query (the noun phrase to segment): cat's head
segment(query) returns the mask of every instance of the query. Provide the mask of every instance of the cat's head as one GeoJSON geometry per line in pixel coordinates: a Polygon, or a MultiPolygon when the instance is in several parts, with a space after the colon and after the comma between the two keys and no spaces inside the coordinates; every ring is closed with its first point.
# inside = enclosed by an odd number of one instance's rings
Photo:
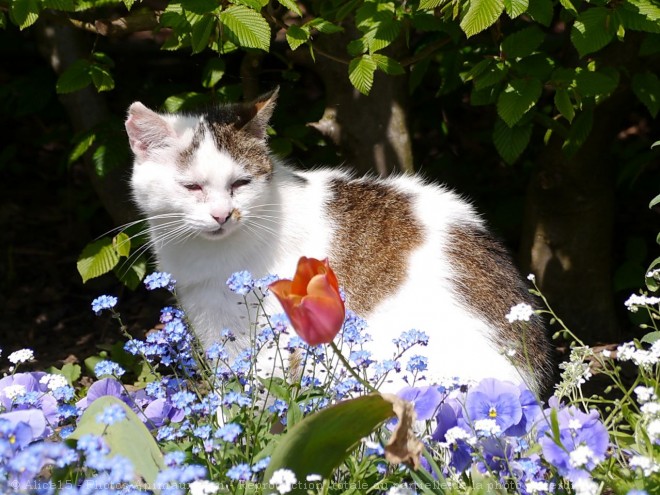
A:
{"type": "Polygon", "coordinates": [[[265,202],[264,193],[273,174],[273,166],[267,145],[266,128],[274,109],[277,96],[277,89],[249,103],[220,106],[209,111],[195,114],[158,114],[137,101],[130,106],[125,126],[135,158],[131,183],[135,201],[145,215],[163,226],[169,225],[172,231],[179,229],[181,236],[197,235],[210,239],[221,239],[233,232],[265,202]]]}

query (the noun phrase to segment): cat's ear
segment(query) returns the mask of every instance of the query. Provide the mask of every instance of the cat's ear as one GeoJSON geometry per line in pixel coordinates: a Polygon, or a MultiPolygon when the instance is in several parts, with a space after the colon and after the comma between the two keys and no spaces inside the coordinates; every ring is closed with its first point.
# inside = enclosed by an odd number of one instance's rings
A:
{"type": "Polygon", "coordinates": [[[245,104],[246,109],[250,117],[243,129],[259,139],[265,140],[266,136],[267,126],[276,106],[276,102],[279,92],[279,87],[276,87],[274,90],[262,95],[252,102],[245,104]]]}
{"type": "Polygon", "coordinates": [[[128,117],[125,123],[125,127],[129,138],[129,143],[132,150],[138,159],[142,160],[146,158],[150,151],[166,147],[171,140],[176,137],[176,133],[170,124],[157,113],[149,109],[140,102],[135,102],[129,108],[128,113],[128,117]]]}

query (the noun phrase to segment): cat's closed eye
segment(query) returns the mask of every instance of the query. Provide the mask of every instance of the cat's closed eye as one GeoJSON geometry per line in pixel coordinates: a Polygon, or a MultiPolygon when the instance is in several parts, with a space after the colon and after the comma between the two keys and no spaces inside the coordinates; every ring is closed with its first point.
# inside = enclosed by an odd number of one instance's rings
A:
{"type": "Polygon", "coordinates": [[[187,184],[182,184],[184,188],[185,188],[190,191],[202,191],[202,189],[203,189],[201,185],[196,183],[185,183],[187,184]]]}
{"type": "Polygon", "coordinates": [[[231,187],[232,191],[233,191],[243,186],[247,185],[251,183],[251,179],[249,178],[244,178],[236,180],[232,183],[231,187]]]}

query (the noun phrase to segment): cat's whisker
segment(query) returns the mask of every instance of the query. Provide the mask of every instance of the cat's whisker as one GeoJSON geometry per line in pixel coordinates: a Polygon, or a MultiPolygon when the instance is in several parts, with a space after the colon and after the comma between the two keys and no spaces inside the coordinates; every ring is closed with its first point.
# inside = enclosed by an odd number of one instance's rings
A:
{"type": "Polygon", "coordinates": [[[120,225],[101,234],[97,238],[97,240],[106,235],[115,233],[119,233],[129,228],[139,224],[148,222],[150,220],[159,220],[159,219],[183,217],[185,215],[181,213],[166,213],[143,218],[120,225]]]}

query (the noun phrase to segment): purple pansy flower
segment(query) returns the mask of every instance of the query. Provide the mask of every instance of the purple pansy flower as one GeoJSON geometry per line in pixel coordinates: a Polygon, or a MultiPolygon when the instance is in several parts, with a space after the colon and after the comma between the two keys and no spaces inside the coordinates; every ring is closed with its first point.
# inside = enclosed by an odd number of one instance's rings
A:
{"type": "Polygon", "coordinates": [[[438,390],[437,386],[426,386],[422,387],[405,387],[396,394],[401,398],[412,403],[416,412],[417,420],[424,421],[432,418],[438,409],[443,397],[438,390]]]}
{"type": "Polygon", "coordinates": [[[469,419],[473,423],[478,420],[487,419],[493,419],[499,427],[503,431],[510,427],[519,423],[523,414],[520,399],[520,389],[514,384],[507,382],[489,378],[483,380],[475,387],[468,392],[466,399],[465,406],[469,419]]]}

